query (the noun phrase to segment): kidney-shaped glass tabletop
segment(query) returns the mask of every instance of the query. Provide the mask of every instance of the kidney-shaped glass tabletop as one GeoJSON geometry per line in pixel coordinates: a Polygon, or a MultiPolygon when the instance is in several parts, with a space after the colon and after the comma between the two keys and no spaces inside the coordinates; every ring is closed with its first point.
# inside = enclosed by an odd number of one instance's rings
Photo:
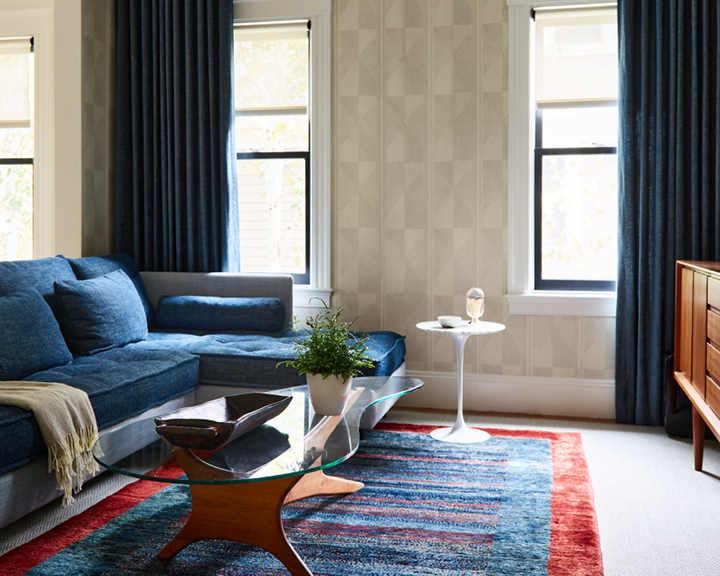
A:
{"type": "Polygon", "coordinates": [[[291,396],[292,400],[282,413],[256,428],[242,435],[215,452],[194,450],[175,447],[166,442],[156,431],[156,422],[151,418],[122,426],[103,435],[94,446],[93,455],[100,464],[110,470],[129,476],[161,482],[185,484],[226,484],[252,482],[298,475],[335,466],[350,457],[357,449],[360,438],[359,422],[364,411],[376,403],[414,391],[424,384],[420,380],[401,377],[361,377],[353,379],[352,392],[344,413],[337,416],[322,416],[314,414],[306,386],[283,389],[270,392],[282,396],[291,396]],[[178,466],[167,465],[174,455],[182,459],[192,458],[195,463],[193,478],[178,477],[178,466]]]}

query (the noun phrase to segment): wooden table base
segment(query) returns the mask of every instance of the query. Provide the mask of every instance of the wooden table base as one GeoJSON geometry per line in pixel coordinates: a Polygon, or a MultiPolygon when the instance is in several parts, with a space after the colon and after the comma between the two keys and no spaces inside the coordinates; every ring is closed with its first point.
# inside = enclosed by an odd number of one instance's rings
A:
{"type": "MultiPolygon", "coordinates": [[[[352,493],[363,487],[363,483],[325,475],[321,469],[304,475],[234,484],[191,484],[192,508],[187,522],[174,539],[157,554],[160,559],[169,560],[191,543],[207,539],[222,539],[253,545],[264,549],[282,562],[293,576],[312,576],[311,572],[287,539],[281,519],[281,512],[283,504],[314,496],[352,493]]],[[[176,458],[186,471],[194,467],[192,453],[188,451],[175,451],[176,458]]]]}
{"type": "MultiPolygon", "coordinates": [[[[363,483],[325,475],[321,469],[301,475],[232,483],[241,477],[235,473],[216,467],[199,458],[190,450],[169,444],[175,458],[191,480],[221,482],[213,484],[191,484],[192,508],[187,522],[174,539],[157,554],[160,559],[169,560],[191,543],[207,539],[223,539],[249,544],[262,548],[280,560],[293,576],[313,576],[310,571],[287,539],[281,519],[282,506],[287,503],[314,496],[352,493],[364,487],[363,483]]],[[[304,438],[305,444],[321,451],[329,436],[343,419],[345,414],[362,393],[363,389],[358,387],[351,395],[342,415],[324,416],[304,438]]],[[[319,457],[313,466],[320,466],[322,461],[319,457]]]]}

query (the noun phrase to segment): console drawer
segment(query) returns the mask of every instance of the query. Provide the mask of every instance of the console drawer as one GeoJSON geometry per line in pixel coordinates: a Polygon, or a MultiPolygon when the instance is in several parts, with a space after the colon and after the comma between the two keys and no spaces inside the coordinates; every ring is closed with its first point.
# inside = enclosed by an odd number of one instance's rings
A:
{"type": "Polygon", "coordinates": [[[719,314],[713,310],[707,310],[707,338],[720,347],[720,314],[719,314]]]}
{"type": "Polygon", "coordinates": [[[707,295],[707,301],[708,305],[719,310],[720,310],[720,280],[716,278],[710,277],[708,278],[707,295]]]}
{"type": "Polygon", "coordinates": [[[706,401],[715,414],[720,416],[720,387],[715,380],[708,376],[706,379],[706,401]]]}
{"type": "Polygon", "coordinates": [[[707,374],[715,380],[720,382],[720,350],[708,342],[706,346],[706,366],[707,374]]]}

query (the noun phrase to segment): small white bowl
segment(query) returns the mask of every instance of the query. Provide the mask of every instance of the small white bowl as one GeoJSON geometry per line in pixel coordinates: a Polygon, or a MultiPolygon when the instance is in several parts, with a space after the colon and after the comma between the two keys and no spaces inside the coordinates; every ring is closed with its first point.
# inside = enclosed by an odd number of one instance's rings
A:
{"type": "Polygon", "coordinates": [[[442,327],[449,328],[453,328],[459,326],[463,321],[462,317],[458,316],[445,315],[438,317],[438,321],[442,327]]]}

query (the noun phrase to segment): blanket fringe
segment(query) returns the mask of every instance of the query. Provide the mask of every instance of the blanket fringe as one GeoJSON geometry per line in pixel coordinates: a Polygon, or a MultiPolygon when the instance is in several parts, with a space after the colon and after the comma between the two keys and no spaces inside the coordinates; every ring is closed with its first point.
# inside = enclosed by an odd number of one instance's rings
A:
{"type": "Polygon", "coordinates": [[[58,489],[63,491],[63,507],[75,501],[73,494],[77,494],[81,490],[86,475],[92,474],[99,471],[99,467],[92,454],[92,447],[99,437],[95,426],[88,426],[70,434],[49,448],[48,472],[55,471],[58,489]]]}

